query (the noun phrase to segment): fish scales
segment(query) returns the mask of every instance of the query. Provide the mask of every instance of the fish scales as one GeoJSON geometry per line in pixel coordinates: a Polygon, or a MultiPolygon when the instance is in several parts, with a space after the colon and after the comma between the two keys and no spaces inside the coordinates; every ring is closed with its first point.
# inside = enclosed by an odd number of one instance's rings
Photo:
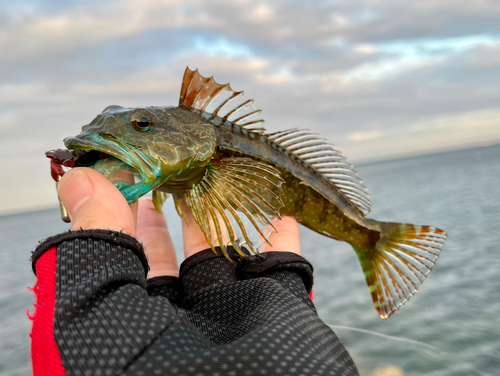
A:
{"type": "Polygon", "coordinates": [[[212,78],[206,78],[188,68],[184,74],[178,107],[148,107],[126,108],[115,105],[109,106],[90,123],[82,128],[82,134],[64,139],[67,150],[58,149],[45,153],[51,160],[51,175],[57,182],[69,167],[92,167],[110,179],[130,203],[152,190],[156,209],[160,210],[168,194],[172,195],[178,214],[185,217],[184,201],[213,251],[219,246],[225,256],[229,258],[226,247],[230,244],[243,256],[247,256],[245,246],[257,254],[261,244],[270,242],[269,238],[280,215],[292,216],[302,225],[331,238],[348,242],[357,254],[375,307],[381,318],[386,319],[401,307],[417,290],[437,260],[447,235],[443,230],[433,227],[391,222],[381,222],[365,217],[370,210],[369,195],[355,171],[338,150],[307,130],[288,130],[270,133],[264,129],[260,110],[240,92],[233,91],[228,84],[220,85],[212,78]]]}

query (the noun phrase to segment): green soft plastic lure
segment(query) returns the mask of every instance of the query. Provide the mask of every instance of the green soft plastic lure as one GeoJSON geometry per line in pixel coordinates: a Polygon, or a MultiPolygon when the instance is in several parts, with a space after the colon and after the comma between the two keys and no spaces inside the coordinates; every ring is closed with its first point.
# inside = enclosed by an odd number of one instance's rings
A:
{"type": "Polygon", "coordinates": [[[300,223],[321,234],[351,244],[359,258],[376,310],[385,320],[412,296],[433,267],[447,236],[445,232],[435,227],[375,221],[364,216],[370,211],[369,195],[351,164],[331,145],[307,130],[295,129],[272,133],[265,132],[260,110],[240,92],[233,91],[228,84],[222,85],[187,68],[184,75],[178,107],[150,107],[126,108],[114,105],[108,107],[89,124],[83,127],[80,135],[63,140],[68,150],[59,149],[47,152],[53,177],[57,182],[68,167],[87,166],[100,171],[114,183],[130,203],[152,190],[155,205],[159,211],[168,193],[172,195],[179,215],[185,215],[180,200],[184,199],[214,252],[218,243],[227,258],[226,246],[230,244],[244,256],[241,246],[245,245],[256,254],[263,241],[269,243],[269,235],[274,230],[274,220],[282,215],[292,216],[300,223]]]}

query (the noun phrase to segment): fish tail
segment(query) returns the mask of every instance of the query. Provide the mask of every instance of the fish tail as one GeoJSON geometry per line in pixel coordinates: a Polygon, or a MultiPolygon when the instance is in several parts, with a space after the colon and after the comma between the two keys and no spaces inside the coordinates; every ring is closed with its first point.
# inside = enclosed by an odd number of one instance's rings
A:
{"type": "Polygon", "coordinates": [[[447,235],[443,230],[429,226],[419,226],[408,224],[379,222],[380,236],[372,248],[361,250],[355,248],[359,258],[374,305],[381,318],[385,320],[401,307],[418,289],[436,262],[447,235]]]}

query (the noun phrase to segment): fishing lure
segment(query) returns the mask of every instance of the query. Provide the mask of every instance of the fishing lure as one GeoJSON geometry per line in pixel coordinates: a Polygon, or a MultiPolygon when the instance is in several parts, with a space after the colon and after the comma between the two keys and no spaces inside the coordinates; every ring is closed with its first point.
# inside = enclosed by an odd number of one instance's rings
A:
{"type": "Polygon", "coordinates": [[[265,131],[260,110],[240,92],[233,91],[228,84],[222,85],[187,68],[184,75],[178,107],[149,107],[127,108],[115,105],[109,106],[90,123],[82,128],[82,134],[64,139],[66,149],[51,150],[45,154],[51,159],[51,173],[56,182],[63,176],[66,168],[82,166],[94,168],[110,179],[130,203],[152,190],[155,207],[160,211],[167,194],[172,194],[179,216],[186,216],[180,200],[184,199],[214,252],[217,243],[229,260],[226,247],[230,244],[245,257],[244,245],[257,255],[260,244],[268,241],[276,219],[282,215],[291,216],[306,227],[331,238],[348,242],[354,249],[360,261],[376,310],[383,319],[388,318],[414,294],[434,265],[447,236],[445,232],[435,227],[377,221],[365,217],[370,210],[369,196],[357,173],[338,150],[310,131],[294,129],[271,133],[265,131]]]}

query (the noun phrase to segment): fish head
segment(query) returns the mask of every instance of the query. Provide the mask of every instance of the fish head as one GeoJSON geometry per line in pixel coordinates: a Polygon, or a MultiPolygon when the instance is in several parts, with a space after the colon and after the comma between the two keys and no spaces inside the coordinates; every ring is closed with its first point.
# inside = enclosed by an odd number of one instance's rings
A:
{"type": "MultiPolygon", "coordinates": [[[[145,107],[127,108],[114,105],[109,106],[90,123],[82,127],[82,131],[78,136],[65,138],[64,143],[68,149],[81,153],[98,151],[110,156],[105,163],[107,171],[116,171],[118,164],[125,164],[140,174],[141,180],[132,185],[117,186],[130,203],[161,184],[189,185],[190,181],[199,179],[214,153],[216,145],[216,136],[212,125],[193,113],[176,107],[145,107]]],[[[97,161],[94,168],[105,170],[97,161]]]]}

